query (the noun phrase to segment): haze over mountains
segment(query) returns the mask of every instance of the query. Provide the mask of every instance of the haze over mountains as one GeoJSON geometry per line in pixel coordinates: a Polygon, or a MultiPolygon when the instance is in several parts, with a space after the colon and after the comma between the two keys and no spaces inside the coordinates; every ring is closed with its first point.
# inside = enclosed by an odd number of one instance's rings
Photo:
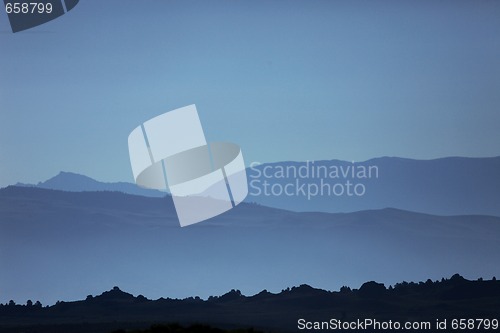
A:
{"type": "MultiPolygon", "coordinates": [[[[0,261],[5,268],[0,275],[0,303],[13,299],[22,303],[32,297],[49,304],[59,300],[77,299],[84,294],[95,294],[116,285],[134,293],[156,298],[161,296],[178,297],[217,295],[235,287],[250,295],[265,289],[276,292],[284,288],[305,283],[328,290],[338,289],[342,285],[358,286],[369,279],[389,284],[398,282],[437,279],[457,273],[469,278],[500,276],[500,176],[500,157],[490,158],[452,158],[424,161],[390,158],[375,159],[358,164],[368,167],[376,164],[379,177],[351,179],[364,185],[367,193],[360,197],[314,197],[310,201],[301,196],[249,196],[246,200],[295,210],[354,211],[350,213],[298,212],[245,203],[220,216],[187,228],[180,228],[171,197],[161,192],[145,190],[129,183],[101,183],[85,176],[64,172],[38,185],[11,186],[0,190],[0,261]],[[448,217],[428,213],[453,215],[448,217]]],[[[259,179],[286,185],[290,177],[266,178],[263,168],[300,167],[306,163],[285,162],[260,166],[260,179],[255,169],[248,169],[249,181],[259,179]]],[[[329,169],[354,164],[340,161],[317,161],[329,169]]],[[[319,180],[313,177],[305,180],[314,184],[319,180]]],[[[337,178],[328,178],[323,181],[339,182],[337,178]]]]}
{"type": "Polygon", "coordinates": [[[20,303],[32,298],[50,304],[58,300],[73,300],[88,294],[96,294],[117,285],[130,292],[152,298],[220,295],[231,289],[239,289],[246,295],[256,294],[264,289],[274,292],[304,283],[328,290],[338,290],[342,285],[359,286],[370,279],[390,284],[402,281],[416,281],[441,278],[458,272],[468,279],[500,277],[500,217],[484,216],[461,216],[443,217],[390,209],[343,213],[297,213],[253,204],[242,204],[222,215],[190,227],[180,229],[171,197],[151,198],[115,192],[67,192],[29,187],[10,187],[0,189],[0,261],[4,269],[0,275],[0,303],[13,299],[20,303]]]}
{"type": "MultiPolygon", "coordinates": [[[[267,206],[295,211],[350,212],[373,209],[393,208],[439,215],[462,215],[475,214],[500,216],[500,157],[482,158],[470,158],[454,157],[431,160],[418,160],[388,157],[383,157],[357,163],[336,160],[307,162],[291,162],[269,163],[247,168],[249,187],[249,194],[246,201],[259,203],[267,206]],[[307,186],[313,186],[312,190],[321,188],[321,181],[331,188],[337,184],[342,186],[337,189],[346,189],[345,184],[348,180],[353,185],[361,184],[365,194],[359,196],[355,195],[349,196],[346,191],[341,195],[321,193],[309,197],[298,188],[303,185],[303,190],[307,190],[307,186]],[[367,168],[376,166],[371,178],[361,178],[355,173],[354,178],[350,168],[367,168]],[[289,184],[292,195],[276,194],[289,184]],[[332,178],[333,170],[337,170],[339,178],[332,178]],[[306,171],[307,177],[300,177],[301,169],[306,171]],[[264,181],[268,183],[266,196],[264,181]],[[326,177],[320,172],[327,170],[326,177]],[[312,169],[316,170],[316,174],[312,175],[312,169]]],[[[85,176],[67,172],[62,172],[56,176],[36,185],[16,184],[20,185],[68,191],[117,191],[137,195],[156,197],[165,196],[164,192],[139,188],[134,184],[122,182],[118,183],[102,183],[85,176]]]]}

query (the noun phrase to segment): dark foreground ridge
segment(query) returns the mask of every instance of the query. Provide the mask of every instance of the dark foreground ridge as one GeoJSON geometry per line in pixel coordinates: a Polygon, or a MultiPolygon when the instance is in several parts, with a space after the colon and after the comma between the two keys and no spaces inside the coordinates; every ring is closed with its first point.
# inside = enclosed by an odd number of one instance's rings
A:
{"type": "MultiPolygon", "coordinates": [[[[97,296],[88,295],[85,300],[69,302],[58,301],[54,306],[44,306],[38,302],[28,301],[26,305],[16,305],[13,301],[0,305],[0,332],[191,332],[248,332],[252,331],[281,332],[306,331],[299,329],[299,319],[304,323],[320,323],[332,320],[346,322],[369,319],[397,322],[430,322],[433,328],[425,332],[434,331],[436,320],[448,320],[447,329],[439,331],[457,331],[451,329],[451,321],[455,319],[500,319],[500,282],[495,279],[470,281],[457,274],[448,279],[415,283],[402,282],[388,288],[382,284],[372,281],[364,283],[358,290],[345,287],[335,292],[318,289],[305,285],[286,289],[276,295],[265,290],[253,296],[243,296],[239,290],[233,290],[221,296],[214,296],[204,300],[198,298],[150,300],[141,295],[134,296],[116,287],[97,296]]],[[[495,331],[491,329],[487,330],[473,329],[468,332],[495,331]]],[[[367,330],[372,331],[388,331],[384,330],[367,330]]]]}

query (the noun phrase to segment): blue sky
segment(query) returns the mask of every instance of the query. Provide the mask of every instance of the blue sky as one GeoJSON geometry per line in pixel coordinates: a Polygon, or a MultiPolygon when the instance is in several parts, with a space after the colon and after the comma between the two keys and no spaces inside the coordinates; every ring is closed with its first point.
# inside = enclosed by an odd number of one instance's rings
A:
{"type": "Polygon", "coordinates": [[[5,13],[0,13],[0,186],[21,182],[36,182],[50,178],[62,170],[81,173],[103,181],[133,181],[128,157],[127,138],[131,130],[144,121],[169,110],[196,103],[208,141],[233,141],[241,146],[247,164],[256,161],[339,159],[359,161],[381,156],[396,156],[423,159],[451,156],[500,156],[500,1],[150,1],[144,2],[124,0],[92,1],[84,0],[68,14],[39,27],[15,34],[11,33],[5,13]]]}

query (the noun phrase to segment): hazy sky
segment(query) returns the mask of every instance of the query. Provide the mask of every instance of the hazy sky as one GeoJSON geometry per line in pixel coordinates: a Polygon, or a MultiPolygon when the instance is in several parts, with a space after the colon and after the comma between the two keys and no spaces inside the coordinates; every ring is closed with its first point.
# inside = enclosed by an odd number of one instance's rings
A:
{"type": "Polygon", "coordinates": [[[62,170],[81,173],[103,181],[133,181],[128,155],[127,138],[130,131],[144,121],[169,110],[196,103],[208,141],[228,141],[240,144],[247,164],[258,161],[333,159],[364,160],[385,155],[425,159],[449,156],[500,156],[500,1],[184,1],[83,1],[67,14],[42,26],[15,34],[11,32],[5,12],[0,12],[0,186],[20,182],[36,182],[50,178],[62,170]]]}

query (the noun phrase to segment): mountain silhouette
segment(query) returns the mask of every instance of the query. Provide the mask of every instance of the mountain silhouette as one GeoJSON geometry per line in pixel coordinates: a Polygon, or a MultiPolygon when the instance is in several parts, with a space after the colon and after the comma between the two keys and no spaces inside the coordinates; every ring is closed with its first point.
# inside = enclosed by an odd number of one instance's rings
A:
{"type": "Polygon", "coordinates": [[[116,287],[97,296],[90,295],[83,301],[61,302],[49,307],[35,306],[29,302],[25,305],[17,305],[12,302],[0,306],[0,331],[5,332],[53,332],[58,330],[68,332],[125,332],[135,328],[139,332],[200,332],[228,330],[239,328],[238,332],[257,330],[279,332],[301,331],[298,320],[323,323],[334,319],[346,322],[368,319],[382,321],[431,323],[430,332],[436,332],[436,319],[449,321],[446,332],[452,332],[451,321],[458,318],[482,318],[498,326],[498,314],[500,310],[500,282],[495,279],[470,281],[455,273],[450,279],[432,280],[416,283],[403,281],[387,288],[384,284],[371,281],[363,283],[359,289],[344,287],[339,291],[332,292],[305,285],[285,289],[278,293],[270,293],[265,290],[253,296],[246,296],[234,289],[221,296],[211,296],[206,300],[191,297],[183,299],[160,298],[156,300],[150,300],[141,295],[136,297],[116,287]],[[151,328],[146,328],[155,323],[151,328]]]}

